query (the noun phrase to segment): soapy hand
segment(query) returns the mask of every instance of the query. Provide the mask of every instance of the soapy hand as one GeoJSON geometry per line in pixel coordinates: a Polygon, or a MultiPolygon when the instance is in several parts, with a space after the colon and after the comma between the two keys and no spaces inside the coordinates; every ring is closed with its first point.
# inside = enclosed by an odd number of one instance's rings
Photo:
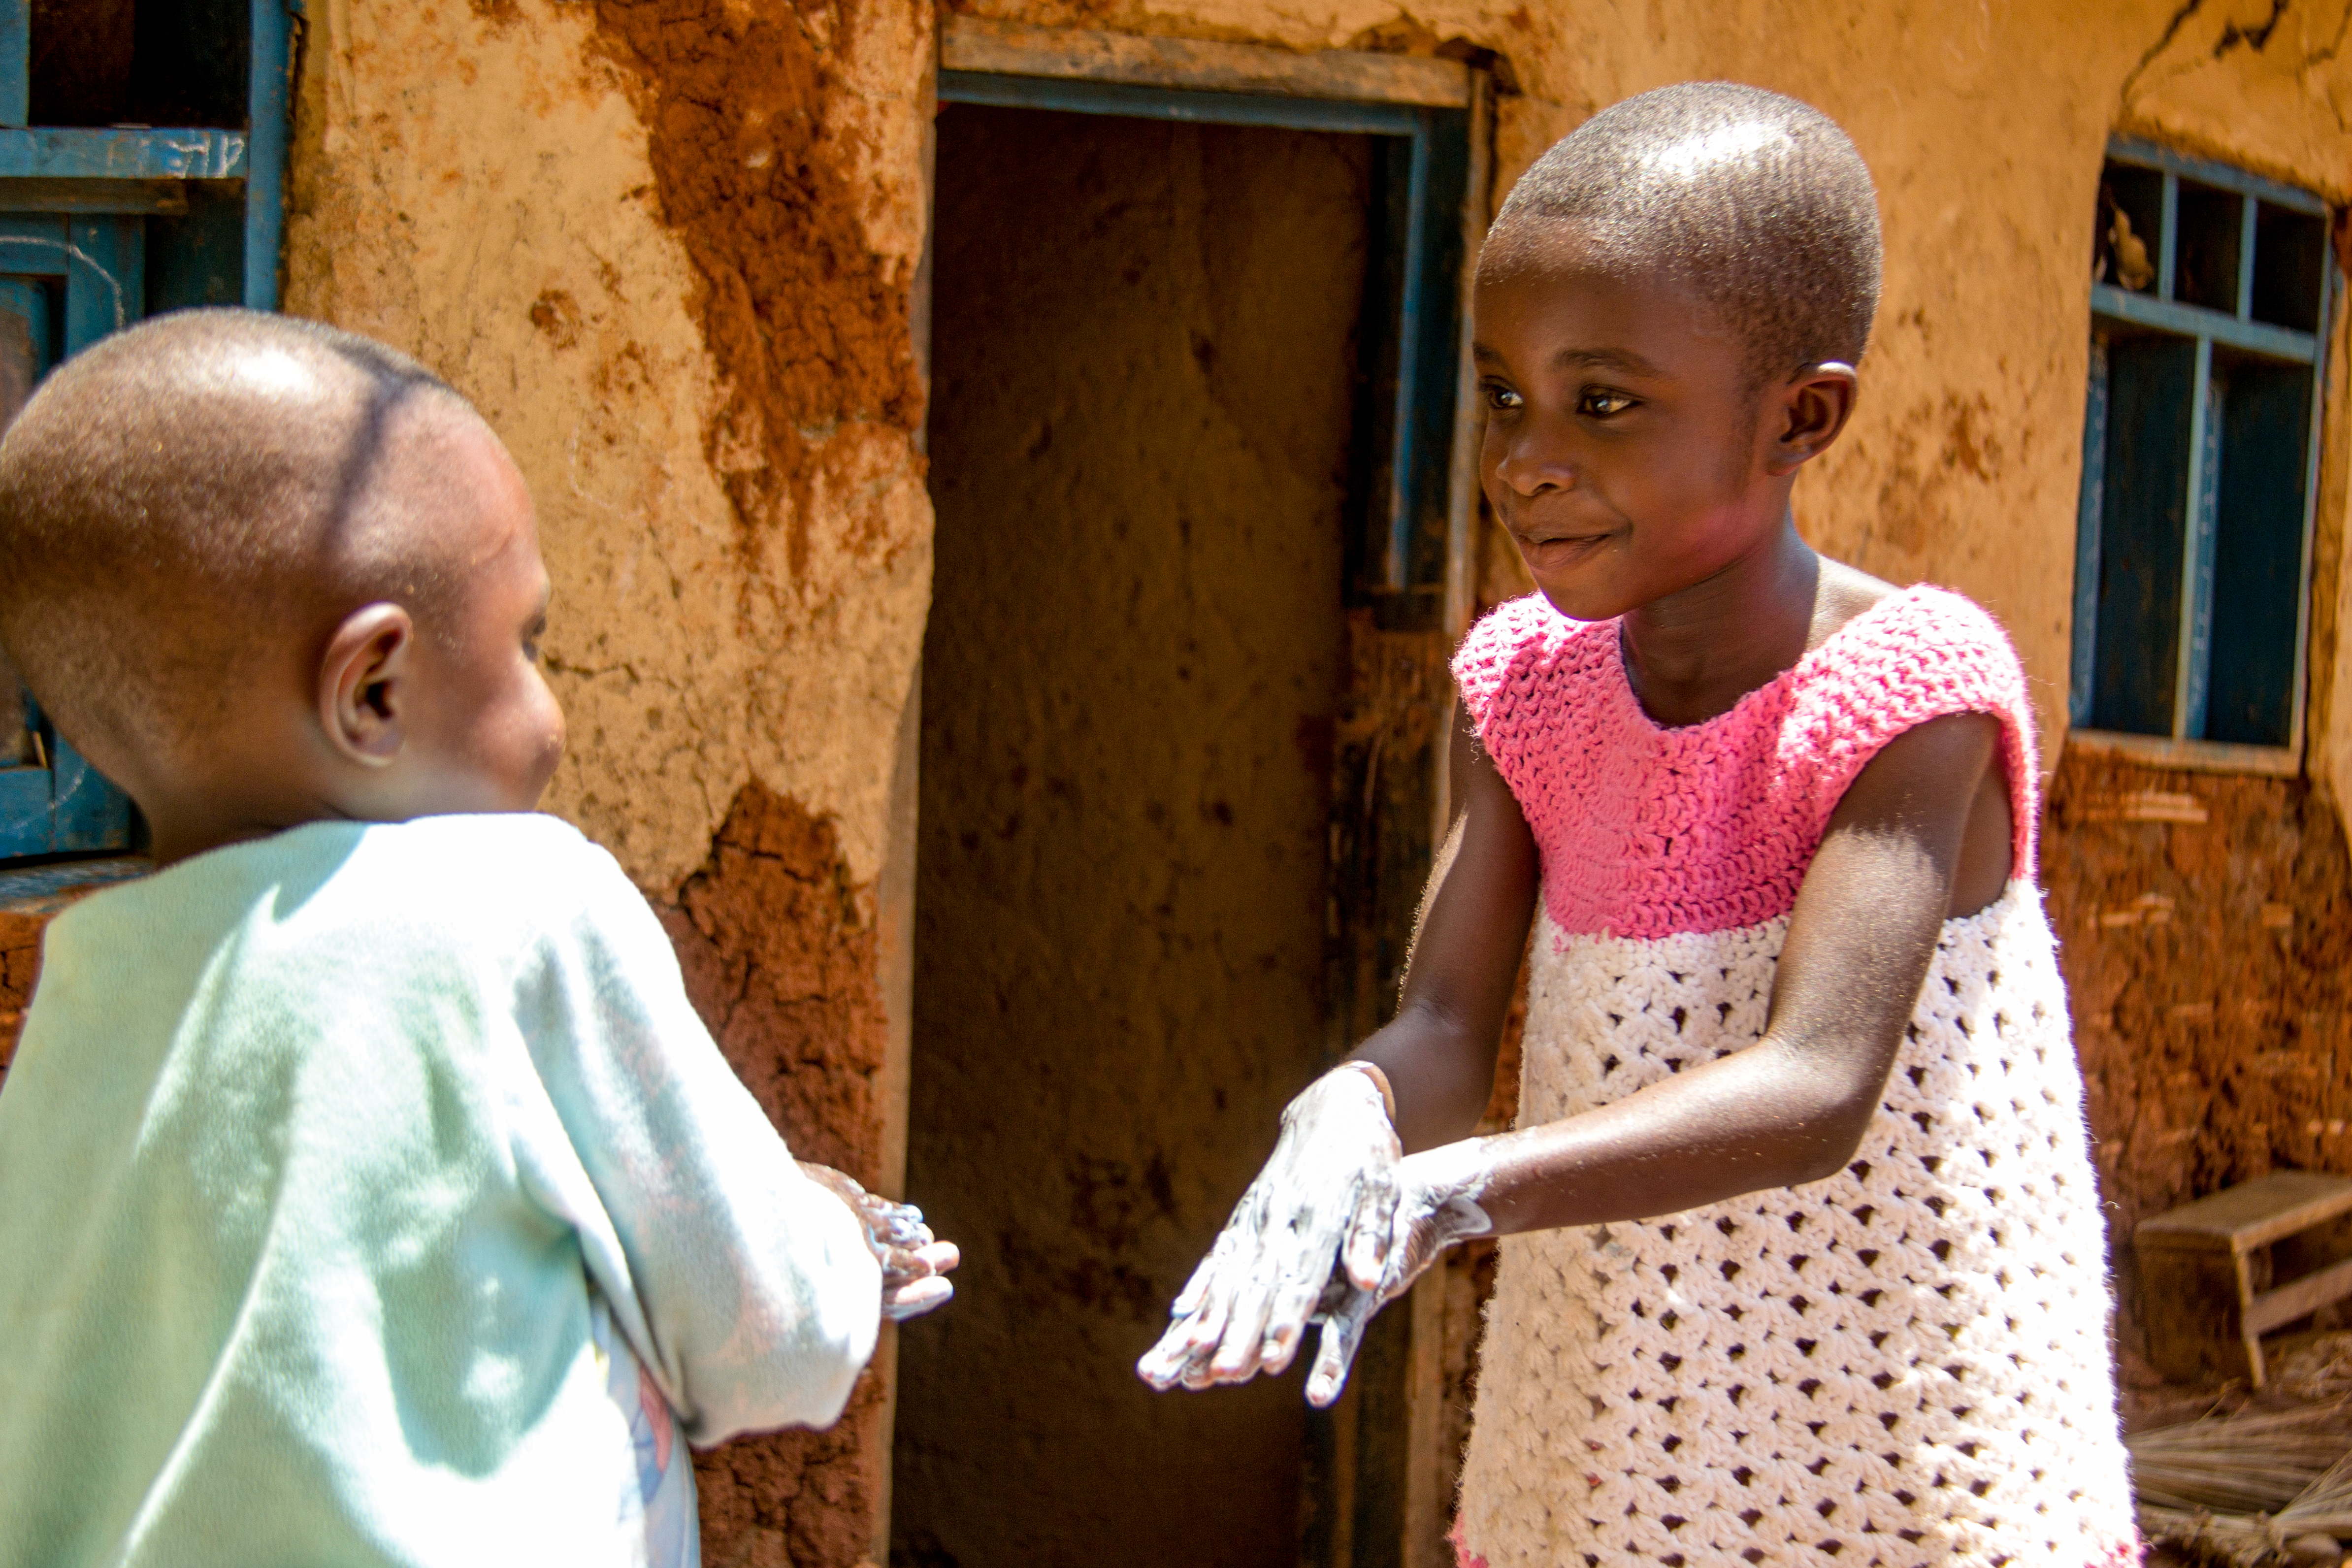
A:
{"type": "Polygon", "coordinates": [[[1395,1201],[1385,1215],[1360,1216],[1359,1224],[1385,1228],[1381,1236],[1370,1239],[1352,1233],[1344,1243],[1350,1254],[1376,1249],[1385,1261],[1379,1279],[1369,1287],[1353,1279],[1333,1277],[1312,1320],[1321,1326],[1318,1352],[1307,1381],[1307,1399],[1320,1409],[1338,1400],[1369,1322],[1381,1309],[1404,1293],[1446,1247],[1461,1240],[1491,1233],[1493,1222],[1480,1203],[1493,1167],[1486,1141],[1475,1139],[1436,1148],[1405,1158],[1395,1167],[1395,1201]]]}
{"type": "Polygon", "coordinates": [[[1277,1147],[1171,1310],[1171,1326],[1138,1363],[1138,1374],[1158,1390],[1245,1382],[1259,1372],[1277,1373],[1288,1365],[1339,1266],[1344,1278],[1361,1289],[1376,1289],[1385,1274],[1401,1148],[1387,1105],[1384,1082],[1375,1071],[1348,1064],[1318,1079],[1285,1109],[1277,1147]]]}
{"type": "Polygon", "coordinates": [[[936,1239],[915,1205],[897,1203],[871,1193],[844,1173],[828,1166],[801,1161],[803,1172],[837,1195],[860,1220],[867,1244],[883,1268],[882,1314],[888,1321],[900,1321],[931,1311],[953,1297],[953,1284],[943,1277],[960,1264],[960,1251],[953,1243],[936,1239]]]}

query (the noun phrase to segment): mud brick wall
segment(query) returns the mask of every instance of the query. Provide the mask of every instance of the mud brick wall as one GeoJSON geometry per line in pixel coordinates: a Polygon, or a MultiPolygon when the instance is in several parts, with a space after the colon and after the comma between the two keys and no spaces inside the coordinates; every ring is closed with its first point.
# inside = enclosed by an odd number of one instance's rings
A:
{"type": "Polygon", "coordinates": [[[2116,1268],[2118,1344],[2127,1384],[2156,1381],[2139,1359],[2138,1290],[2131,1230],[2140,1218],[2274,1169],[2352,1170],[2352,864],[2337,814],[2305,781],[2157,771],[2069,748],[2052,789],[2042,868],[2069,990],[2116,1268]]]}

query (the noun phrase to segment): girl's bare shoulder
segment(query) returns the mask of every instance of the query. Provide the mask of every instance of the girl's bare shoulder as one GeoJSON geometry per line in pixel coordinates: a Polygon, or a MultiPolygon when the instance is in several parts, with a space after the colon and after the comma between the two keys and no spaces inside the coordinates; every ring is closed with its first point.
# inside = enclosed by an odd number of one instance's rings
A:
{"type": "Polygon", "coordinates": [[[1820,558],[1820,573],[1815,596],[1813,617],[1807,639],[1808,651],[1820,646],[1844,626],[1904,590],[1851,566],[1824,556],[1820,558]]]}

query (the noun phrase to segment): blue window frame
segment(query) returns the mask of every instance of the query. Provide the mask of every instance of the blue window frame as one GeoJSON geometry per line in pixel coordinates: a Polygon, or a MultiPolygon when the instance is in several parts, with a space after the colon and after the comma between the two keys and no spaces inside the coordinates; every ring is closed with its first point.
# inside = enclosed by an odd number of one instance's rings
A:
{"type": "Polygon", "coordinates": [[[2103,168],[2095,238],[2092,336],[2075,578],[2069,717],[2078,730],[2123,737],[2179,762],[2292,767],[2302,748],[2313,509],[2323,403],[2324,343],[2336,289],[2325,203],[2310,193],[2137,141],[2116,141],[2103,168]]]}
{"type": "Polygon", "coordinates": [[[1463,216],[1472,163],[1471,116],[1467,108],[1160,87],[1070,78],[943,68],[937,91],[940,101],[1367,135],[1376,138],[1372,247],[1364,321],[1365,399],[1347,555],[1351,598],[1377,605],[1391,629],[1436,626],[1446,614],[1447,552],[1462,499],[1454,470],[1460,350],[1459,282],[1465,252],[1463,216]]]}
{"type": "MultiPolygon", "coordinates": [[[[298,0],[200,0],[137,7],[138,26],[156,29],[157,71],[228,78],[214,117],[239,123],[159,128],[29,124],[37,109],[63,101],[32,69],[45,45],[68,53],[76,40],[37,37],[29,0],[0,0],[0,379],[20,397],[56,363],[147,314],[191,305],[233,303],[276,307],[291,37],[299,14],[298,0]]],[[[0,860],[130,848],[138,830],[129,801],[71,748],[0,659],[0,860]]]]}

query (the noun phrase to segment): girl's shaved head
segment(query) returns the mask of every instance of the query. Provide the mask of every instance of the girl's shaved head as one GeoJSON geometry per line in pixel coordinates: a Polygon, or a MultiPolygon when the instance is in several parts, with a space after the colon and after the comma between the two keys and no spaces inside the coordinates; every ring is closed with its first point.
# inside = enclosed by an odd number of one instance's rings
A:
{"type": "Polygon", "coordinates": [[[70,735],[101,734],[142,752],[173,752],[226,717],[239,687],[279,665],[298,668],[342,615],[374,599],[403,603],[424,627],[461,574],[436,535],[433,453],[459,432],[482,428],[464,399],[415,361],[374,342],[308,321],[242,310],[206,310],[162,316],[98,343],[52,373],[0,440],[0,639],[39,700],[70,735]]]}
{"type": "Polygon", "coordinates": [[[1858,363],[1870,331],[1881,289],[1881,238],[1874,186],[1861,155],[1834,121],[1796,100],[1740,83],[1685,83],[1643,93],[1605,110],[1549,149],[1517,183],[1496,219],[1479,262],[1482,278],[1545,268],[1563,242],[1573,242],[1579,262],[1616,276],[1663,275],[1709,305],[1741,340],[1754,385],[1778,381],[1813,363],[1858,363]]]}

